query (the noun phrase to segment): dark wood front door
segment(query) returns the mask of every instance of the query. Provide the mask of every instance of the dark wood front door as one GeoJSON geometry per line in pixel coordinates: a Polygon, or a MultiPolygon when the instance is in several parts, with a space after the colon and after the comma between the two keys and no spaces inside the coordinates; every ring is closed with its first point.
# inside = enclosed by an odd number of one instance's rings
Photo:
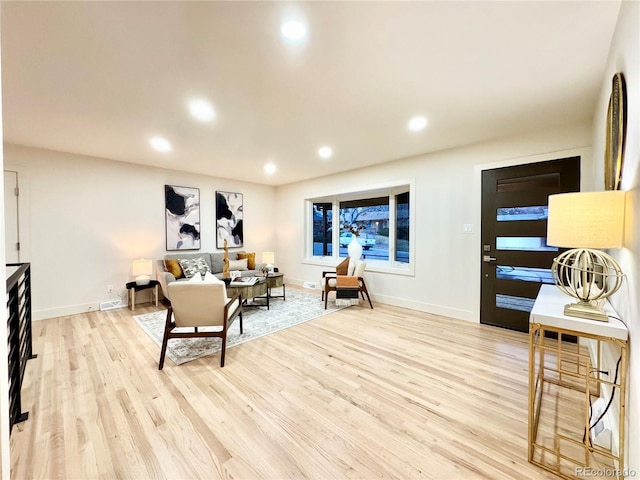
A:
{"type": "Polygon", "coordinates": [[[558,249],[546,245],[547,214],[548,196],[552,194],[579,191],[580,187],[580,157],[562,159],[483,171],[482,175],[481,288],[480,322],[528,333],[529,313],[542,283],[553,283],[551,272],[552,261],[558,254],[558,249]]]}

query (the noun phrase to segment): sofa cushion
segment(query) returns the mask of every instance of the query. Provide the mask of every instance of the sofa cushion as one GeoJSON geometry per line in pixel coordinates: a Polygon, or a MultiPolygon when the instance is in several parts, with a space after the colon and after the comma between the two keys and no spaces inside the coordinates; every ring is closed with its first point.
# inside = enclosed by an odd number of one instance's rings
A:
{"type": "Polygon", "coordinates": [[[211,271],[215,274],[220,273],[223,271],[224,262],[223,261],[224,255],[223,253],[219,253],[215,252],[217,253],[211,253],[210,256],[211,271]]]}
{"type": "Polygon", "coordinates": [[[166,271],[172,274],[176,279],[183,278],[184,274],[179,262],[177,259],[165,259],[164,262],[166,271]]]}
{"type": "Polygon", "coordinates": [[[255,258],[256,254],[255,252],[239,252],[237,255],[238,259],[247,259],[247,268],[250,270],[255,270],[256,268],[255,258]]]}
{"type": "Polygon", "coordinates": [[[179,262],[185,277],[188,278],[192,278],[196,273],[200,273],[204,272],[209,271],[209,267],[206,262],[204,258],[198,257],[199,258],[180,259],[179,262]]]}
{"type": "MultiPolygon", "coordinates": [[[[224,260],[224,252],[215,252],[213,253],[207,254],[209,262],[211,268],[211,272],[215,274],[223,272],[224,260]]],[[[245,252],[229,252],[228,257],[229,261],[237,260],[239,258],[238,255],[245,252]]]]}

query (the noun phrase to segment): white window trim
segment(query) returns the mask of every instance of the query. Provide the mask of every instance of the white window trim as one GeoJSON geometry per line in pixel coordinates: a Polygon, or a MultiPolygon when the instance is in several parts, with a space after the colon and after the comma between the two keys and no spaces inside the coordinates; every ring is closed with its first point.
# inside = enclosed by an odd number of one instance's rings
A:
{"type": "Polygon", "coordinates": [[[389,207],[390,214],[389,231],[389,238],[395,238],[396,230],[396,204],[395,195],[405,192],[407,187],[409,188],[410,209],[409,250],[409,263],[395,262],[395,242],[390,242],[389,249],[389,261],[367,259],[367,271],[410,276],[415,276],[415,214],[415,179],[407,179],[363,187],[357,190],[337,191],[311,196],[305,199],[305,217],[304,222],[305,226],[303,264],[333,268],[342,259],[338,255],[324,256],[312,256],[313,234],[313,204],[321,202],[333,203],[332,223],[332,244],[336,245],[339,240],[340,229],[339,218],[339,202],[349,199],[357,199],[375,195],[388,195],[390,200],[389,207]]]}

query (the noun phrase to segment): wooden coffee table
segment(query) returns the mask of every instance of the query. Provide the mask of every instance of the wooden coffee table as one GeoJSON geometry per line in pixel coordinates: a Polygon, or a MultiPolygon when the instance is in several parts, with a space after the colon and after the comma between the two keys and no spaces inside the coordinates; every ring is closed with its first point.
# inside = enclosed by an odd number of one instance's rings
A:
{"type": "Polygon", "coordinates": [[[261,307],[266,306],[269,310],[269,290],[267,281],[263,278],[260,278],[254,285],[239,286],[227,285],[226,287],[229,297],[237,294],[241,294],[243,299],[243,307],[261,307]],[[257,297],[266,301],[264,302],[256,302],[257,297]],[[251,303],[248,301],[252,299],[251,303]]]}
{"type": "Polygon", "coordinates": [[[284,274],[280,272],[275,273],[269,273],[267,277],[268,295],[270,299],[277,298],[281,298],[286,301],[286,286],[284,283],[284,274]],[[278,288],[281,287],[283,288],[282,295],[272,295],[271,290],[274,288],[278,288]]]}

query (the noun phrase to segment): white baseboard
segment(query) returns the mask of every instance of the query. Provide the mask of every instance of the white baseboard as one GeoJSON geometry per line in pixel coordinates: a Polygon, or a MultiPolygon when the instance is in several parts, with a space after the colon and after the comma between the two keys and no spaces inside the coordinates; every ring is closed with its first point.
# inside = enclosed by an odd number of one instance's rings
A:
{"type": "MultiPolygon", "coordinates": [[[[468,321],[474,323],[478,323],[476,316],[473,311],[460,309],[410,300],[386,295],[374,294],[369,291],[372,300],[383,304],[395,306],[432,314],[468,321]]],[[[310,281],[288,278],[286,283],[302,287],[310,281]]],[[[317,290],[321,290],[321,283],[317,281],[317,290]]]]}
{"type": "Polygon", "coordinates": [[[64,316],[73,315],[81,313],[85,313],[91,311],[96,311],[100,310],[100,302],[88,303],[40,310],[34,310],[32,314],[32,320],[35,321],[64,316]]]}
{"type": "Polygon", "coordinates": [[[374,295],[371,295],[372,299],[380,303],[409,309],[436,315],[449,317],[467,321],[477,323],[475,319],[472,311],[460,309],[439,305],[422,302],[419,302],[401,298],[378,294],[374,295]]]}
{"type": "MultiPolygon", "coordinates": [[[[128,299],[126,295],[115,294],[109,300],[86,303],[39,310],[33,310],[32,316],[32,320],[35,321],[90,312],[95,311],[103,311],[127,307],[128,305],[128,299]]],[[[152,290],[148,289],[148,297],[150,302],[152,297],[152,290]]],[[[138,303],[148,301],[143,298],[138,303]]],[[[159,301],[163,298],[159,293],[159,301]]]]}

